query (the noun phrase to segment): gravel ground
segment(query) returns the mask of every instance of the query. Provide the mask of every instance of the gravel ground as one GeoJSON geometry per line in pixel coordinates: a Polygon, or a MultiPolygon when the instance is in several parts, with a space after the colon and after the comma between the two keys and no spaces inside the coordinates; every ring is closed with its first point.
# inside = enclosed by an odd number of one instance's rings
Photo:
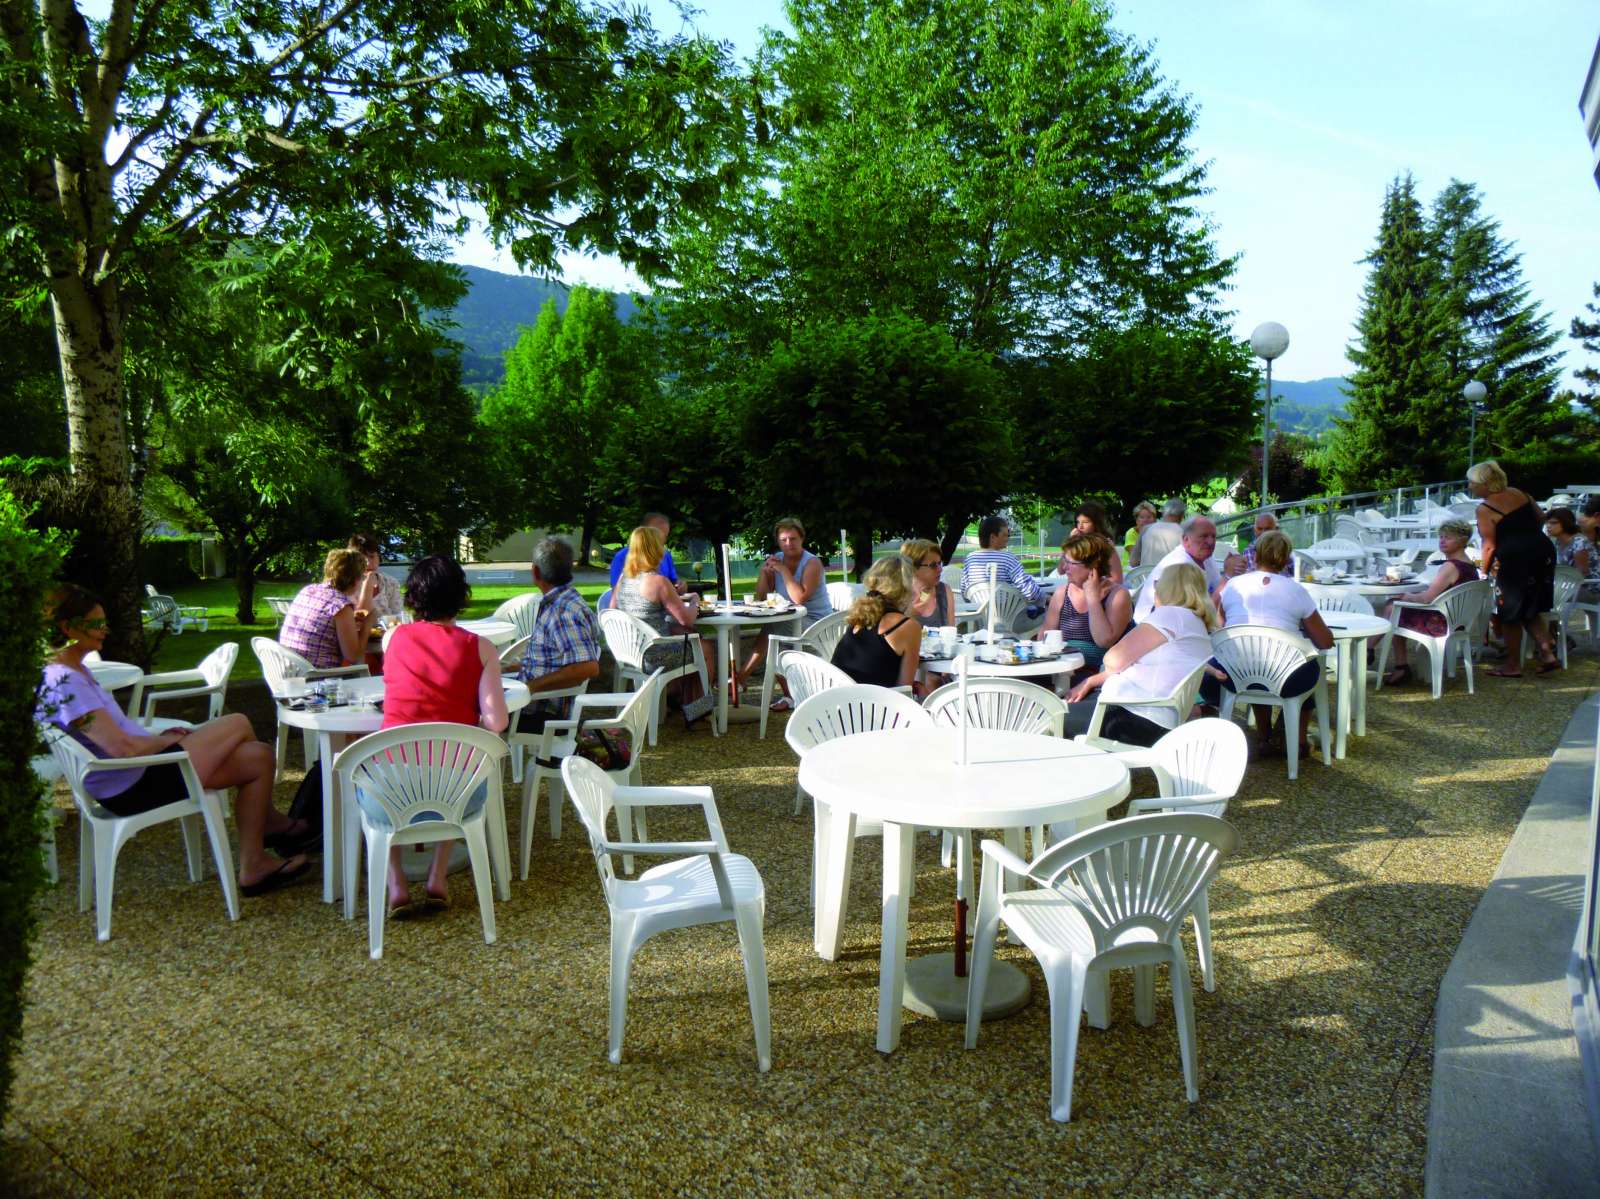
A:
{"type": "MultiPolygon", "coordinates": [[[[455,906],[433,919],[389,925],[384,961],[367,959],[365,921],[346,922],[307,885],[245,902],[240,923],[226,921],[216,882],[187,883],[175,829],[154,829],[131,842],[119,860],[113,941],[96,944],[92,915],[75,911],[76,821],[69,813],[58,834],[64,884],[47,895],[0,1181],[7,1194],[834,1194],[1398,1195],[1422,1192],[1436,986],[1573,709],[1600,681],[1600,664],[1586,655],[1564,674],[1509,682],[1480,676],[1475,697],[1457,682],[1437,704],[1418,685],[1380,693],[1369,704],[1369,735],[1330,771],[1314,760],[1289,784],[1281,760],[1253,763],[1230,814],[1243,840],[1211,891],[1220,990],[1196,991],[1201,1101],[1185,1103],[1166,981],[1159,982],[1156,1026],[1133,1023],[1131,976],[1113,981],[1113,1028],[1081,1035],[1071,1125],[1048,1120],[1048,1008],[1033,959],[1015,945],[1000,951],[1033,975],[1036,1000],[1015,1017],[986,1026],[977,1052],[963,1051],[960,1027],[908,1015],[901,1050],[886,1059],[874,1050],[880,856],[870,841],[857,853],[852,912],[841,961],[821,962],[811,949],[808,891],[811,816],[791,817],[795,765],[779,734],[758,742],[751,724],[720,740],[673,725],[644,760],[645,781],[712,784],[733,846],[755,860],[767,881],[774,1069],[757,1073],[736,939],[731,924],[662,935],[636,958],[623,1065],[605,1060],[607,924],[594,867],[574,818],[552,843],[541,810],[531,874],[498,909],[499,943],[484,946],[469,875],[453,879],[455,906]]],[[[911,952],[941,948],[948,935],[953,883],[931,837],[920,840],[911,952]]],[[[234,697],[270,736],[270,718],[256,691],[234,697]]],[[[693,835],[687,823],[655,819],[653,836],[693,835]]],[[[279,782],[285,804],[299,775],[279,782]]]]}

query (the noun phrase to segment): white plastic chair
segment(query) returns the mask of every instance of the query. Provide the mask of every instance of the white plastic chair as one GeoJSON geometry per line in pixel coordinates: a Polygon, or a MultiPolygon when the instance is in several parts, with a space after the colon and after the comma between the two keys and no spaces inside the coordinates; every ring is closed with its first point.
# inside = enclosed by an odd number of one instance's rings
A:
{"type": "Polygon", "coordinates": [[[205,632],[209,629],[208,609],[202,606],[181,605],[172,597],[158,592],[153,585],[147,584],[146,589],[149,607],[144,613],[144,623],[148,626],[163,625],[175,636],[191,625],[205,632]]]}
{"type": "MultiPolygon", "coordinates": [[[[647,734],[649,714],[654,708],[665,672],[657,669],[636,692],[583,694],[575,698],[568,719],[547,721],[541,733],[514,733],[509,739],[517,753],[526,748],[532,761],[525,773],[522,799],[520,876],[527,880],[540,781],[548,775],[550,840],[560,840],[563,792],[559,763],[575,753],[577,729],[604,730],[625,735],[630,745],[630,765],[620,770],[606,772],[616,783],[638,785],[641,780],[641,760],[647,734]],[[616,716],[605,719],[591,719],[585,714],[597,710],[616,710],[616,716]]],[[[619,806],[619,820],[624,840],[632,840],[635,833],[627,805],[619,806]]],[[[645,837],[645,818],[641,812],[638,836],[645,837]]],[[[624,857],[624,872],[632,873],[632,858],[624,857]]]]}
{"type": "Polygon", "coordinates": [[[958,597],[962,594],[962,588],[963,566],[958,563],[951,563],[944,566],[941,571],[941,582],[952,589],[953,593],[958,597]]]}
{"type": "Polygon", "coordinates": [[[1109,700],[1101,693],[1094,708],[1087,731],[1075,737],[1075,741],[1117,754],[1131,766],[1148,764],[1145,757],[1149,751],[1143,747],[1121,742],[1099,735],[1108,707],[1121,707],[1148,718],[1151,710],[1169,709],[1175,712],[1178,725],[1187,721],[1196,701],[1205,671],[1203,662],[1181,680],[1168,696],[1151,700],[1129,701],[1109,700]]]}
{"type": "Polygon", "coordinates": [[[631,964],[639,947],[656,934],[679,928],[733,920],[739,937],[760,1072],[770,1070],[770,1015],[763,931],[765,896],[761,875],[747,857],[731,853],[710,787],[620,787],[590,761],[568,758],[561,767],[566,788],[588,833],[610,919],[608,1058],[614,1065],[621,1062],[631,964]],[[672,806],[701,808],[709,837],[702,841],[656,843],[611,839],[607,819],[610,810],[622,802],[634,808],[672,806]],[[637,880],[619,880],[613,869],[612,854],[689,855],[645,870],[637,880]]]}
{"type": "Polygon", "coordinates": [[[1332,766],[1332,743],[1329,733],[1330,708],[1326,676],[1318,650],[1305,637],[1278,628],[1245,624],[1222,629],[1212,634],[1213,655],[1232,681],[1232,688],[1223,687],[1220,711],[1222,719],[1230,719],[1236,703],[1281,707],[1283,712],[1289,780],[1298,778],[1300,713],[1308,696],[1315,698],[1321,751],[1325,766],[1332,766]],[[1308,662],[1318,662],[1317,681],[1311,689],[1296,696],[1283,696],[1282,689],[1289,676],[1308,662]]]}
{"type": "Polygon", "coordinates": [[[203,788],[188,754],[180,750],[128,758],[95,758],[86,747],[54,726],[40,726],[61,776],[67,780],[80,816],[79,877],[79,912],[88,911],[92,895],[96,914],[98,941],[109,940],[116,861],[123,846],[138,832],[153,825],[175,820],[180,821],[190,881],[199,883],[205,875],[199,836],[201,820],[209,839],[230,920],[239,919],[239,894],[220,791],[203,788]],[[85,781],[88,775],[99,771],[161,766],[176,762],[183,776],[185,789],[172,802],[136,815],[119,816],[105,808],[89,793],[85,781]]]}
{"type": "Polygon", "coordinates": [[[499,652],[499,665],[502,673],[515,673],[520,667],[522,659],[531,641],[531,636],[524,635],[519,637],[499,652]]]}
{"type": "MultiPolygon", "coordinates": [[[[256,636],[251,639],[252,650],[259,662],[264,680],[275,701],[287,695],[285,680],[290,677],[303,678],[308,680],[351,676],[366,677],[370,672],[365,664],[333,668],[315,668],[301,655],[284,647],[271,638],[256,636]]],[[[290,726],[279,720],[275,740],[276,769],[281,772],[284,768],[290,726]]],[[[307,771],[318,760],[317,741],[314,731],[305,728],[303,732],[304,757],[307,771]]],[[[383,642],[387,646],[387,634],[383,642]]]]}
{"type": "Polygon", "coordinates": [[[1344,563],[1349,571],[1365,570],[1372,555],[1371,549],[1355,538],[1338,536],[1317,541],[1308,548],[1320,562],[1334,564],[1344,563]]]}
{"type": "Polygon", "coordinates": [[[519,638],[531,637],[542,597],[542,593],[536,590],[510,598],[503,603],[492,613],[492,619],[511,623],[515,626],[519,638]]]}
{"type": "MultiPolygon", "coordinates": [[[[1228,803],[1237,793],[1249,760],[1245,732],[1233,721],[1202,717],[1172,731],[1157,741],[1150,764],[1159,786],[1159,797],[1134,799],[1128,805],[1128,816],[1167,812],[1197,812],[1218,817],[1225,816],[1228,803]]],[[[1205,991],[1216,991],[1207,888],[1203,888],[1192,909],[1195,924],[1197,953],[1205,991]]]]}
{"type": "Polygon", "coordinates": [[[1373,615],[1374,611],[1372,604],[1364,595],[1349,588],[1311,584],[1304,584],[1305,588],[1313,597],[1319,612],[1340,612],[1373,615]]]}
{"type": "MultiPolygon", "coordinates": [[[[1090,1024],[1105,1028],[1109,1017],[1107,971],[1131,967],[1135,972],[1135,1019],[1142,1025],[1154,1024],[1154,968],[1168,965],[1186,1094],[1190,1103],[1198,1101],[1198,1073],[1191,986],[1180,935],[1183,920],[1217,871],[1221,856],[1235,849],[1238,835],[1230,824],[1212,815],[1185,813],[1132,817],[1093,828],[1046,849],[1030,864],[992,840],[984,840],[981,890],[968,995],[984,995],[1001,921],[1034,953],[1047,979],[1051,1012],[1051,1117],[1059,1122],[1069,1122],[1080,1016],[1087,1006],[1090,1024]],[[1036,885],[1007,893],[1000,885],[1005,871],[1021,875],[1036,885]]],[[[965,1044],[975,1049],[982,1016],[982,1003],[968,1003],[965,1044]]]]}
{"type": "Polygon", "coordinates": [[[1130,592],[1136,595],[1154,569],[1154,565],[1142,565],[1129,568],[1124,572],[1123,582],[1130,592]]]}
{"type": "Polygon", "coordinates": [[[595,607],[596,613],[608,610],[613,594],[613,589],[608,587],[597,598],[595,607]]]}
{"type": "Polygon", "coordinates": [[[136,686],[128,707],[138,713],[137,718],[147,726],[153,725],[156,704],[172,700],[205,696],[208,700],[208,721],[220,716],[224,706],[228,682],[239,651],[238,642],[224,642],[210,653],[193,669],[146,674],[136,686]],[[169,686],[170,689],[154,692],[146,690],[152,686],[169,686]]]}
{"type": "Polygon", "coordinates": [[[1397,600],[1391,607],[1389,632],[1384,635],[1378,649],[1376,689],[1381,689],[1393,637],[1398,635],[1426,648],[1429,653],[1433,699],[1440,699],[1444,675],[1447,667],[1451,678],[1455,676],[1454,655],[1458,653],[1463,664],[1469,695],[1474,693],[1472,650],[1481,638],[1493,605],[1492,583],[1486,579],[1477,579],[1448,588],[1431,605],[1397,600]],[[1399,623],[1400,613],[1405,610],[1438,612],[1445,618],[1447,629],[1444,635],[1435,637],[1421,631],[1402,627],[1399,623]]]}
{"type": "Polygon", "coordinates": [[[283,620],[288,614],[293,602],[293,597],[266,597],[264,601],[272,615],[272,622],[274,626],[280,625],[283,620]]]}
{"type": "MultiPolygon", "coordinates": [[[[1576,597],[1584,578],[1575,567],[1559,566],[1555,568],[1552,609],[1544,615],[1563,669],[1568,667],[1568,648],[1567,643],[1569,612],[1576,604],[1576,597]]],[[[1533,653],[1532,637],[1524,636],[1521,642],[1521,660],[1527,660],[1533,653]]]]}
{"type": "Polygon", "coordinates": [[[807,699],[821,691],[844,686],[854,686],[855,682],[848,674],[827,660],[805,651],[789,650],[781,656],[779,666],[796,709],[807,699]]]}
{"type": "Polygon", "coordinates": [[[420,723],[389,728],[363,737],[341,751],[333,760],[341,795],[346,796],[344,837],[346,894],[353,897],[359,861],[358,827],[364,837],[368,871],[369,951],[372,959],[382,958],[387,899],[386,880],[391,846],[428,843],[459,836],[466,842],[487,945],[496,941],[493,886],[498,879],[501,900],[509,900],[509,867],[500,772],[508,747],[497,734],[460,723],[420,723]]]}
{"type": "Polygon", "coordinates": [[[994,628],[998,634],[1011,634],[1020,631],[1017,621],[1028,622],[1026,611],[1029,605],[1027,597],[1017,588],[1005,583],[998,583],[992,598],[987,581],[971,585],[968,594],[969,600],[980,608],[975,624],[982,629],[988,627],[991,603],[994,609],[994,628]]]}
{"type": "MultiPolygon", "coordinates": [[[[652,672],[643,665],[648,651],[657,645],[682,646],[684,635],[659,634],[638,617],[615,609],[607,609],[600,612],[599,621],[604,639],[614,658],[621,683],[641,687],[652,672]]],[[[690,661],[678,667],[662,668],[662,684],[697,673],[706,694],[713,694],[699,634],[690,632],[687,636],[690,661]]],[[[664,690],[657,690],[655,703],[650,713],[649,742],[651,746],[657,745],[661,709],[665,696],[664,690]]]]}
{"type": "Polygon", "coordinates": [[[841,581],[827,584],[827,593],[831,607],[835,613],[847,612],[854,602],[866,590],[862,584],[841,581]]]}
{"type": "MultiPolygon", "coordinates": [[[[826,662],[831,660],[832,653],[848,627],[847,614],[841,610],[835,612],[819,620],[808,629],[796,636],[776,635],[769,636],[766,653],[766,669],[762,688],[758,739],[764,739],[767,728],[769,711],[776,678],[783,673],[779,656],[798,651],[817,656],[826,662]]],[[[830,587],[850,585],[831,583],[830,587]]]]}

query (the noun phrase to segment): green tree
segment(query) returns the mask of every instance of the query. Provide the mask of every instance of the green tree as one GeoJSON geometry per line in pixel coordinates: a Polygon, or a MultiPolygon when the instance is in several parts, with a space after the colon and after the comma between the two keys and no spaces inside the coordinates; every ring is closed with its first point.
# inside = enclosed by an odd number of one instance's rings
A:
{"type": "Polygon", "coordinates": [[[372,212],[395,239],[418,243],[465,228],[462,202],[481,204],[491,230],[525,265],[552,266],[560,249],[586,247],[618,254],[651,276],[664,269],[663,238],[679,222],[692,220],[738,172],[748,133],[748,92],[729,78],[724,50],[701,39],[659,39],[641,12],[579,0],[380,0],[309,6],[274,0],[251,6],[109,0],[104,18],[87,16],[77,0],[0,0],[0,141],[13,147],[13,176],[0,191],[0,221],[51,295],[74,475],[106,537],[112,653],[138,647],[137,506],[129,501],[127,339],[137,279],[159,263],[179,263],[241,236],[273,236],[308,213],[372,212]]]}
{"type": "Polygon", "coordinates": [[[611,294],[580,286],[569,294],[565,315],[558,311],[554,300],[547,301],[535,323],[507,353],[505,382],[485,399],[481,417],[488,433],[499,446],[514,486],[513,512],[526,525],[580,528],[579,562],[587,562],[594,532],[614,505],[637,506],[622,497],[603,471],[603,453],[611,429],[651,396],[657,386],[642,357],[639,339],[629,335],[617,318],[611,294]]]}
{"type": "MultiPolygon", "coordinates": [[[[1500,236],[1499,223],[1484,213],[1480,195],[1473,185],[1453,179],[1434,201],[1429,224],[1432,252],[1438,264],[1438,306],[1449,331],[1444,344],[1443,398],[1459,397],[1467,381],[1476,378],[1489,389],[1478,425],[1479,457],[1513,453],[1566,432],[1570,425],[1570,412],[1554,399],[1560,373],[1559,334],[1544,311],[1529,299],[1529,290],[1522,277],[1520,254],[1500,236]]],[[[1464,433],[1454,439],[1465,454],[1464,433]]]]}
{"type": "Polygon", "coordinates": [[[1452,328],[1439,303],[1439,268],[1411,175],[1397,178],[1386,191],[1377,242],[1365,260],[1370,265],[1357,324],[1357,339],[1346,351],[1356,368],[1350,379],[1347,415],[1337,419],[1327,458],[1338,487],[1344,490],[1381,488],[1453,476],[1460,403],[1449,398],[1445,352],[1452,328]]]}
{"type": "MultiPolygon", "coordinates": [[[[1569,403],[1576,403],[1582,415],[1583,432],[1590,441],[1600,437],[1600,368],[1589,362],[1574,371],[1575,377],[1586,389],[1569,395],[1569,403]]],[[[1569,327],[1569,337],[1578,342],[1581,349],[1589,354],[1600,354],[1600,282],[1592,286],[1593,298],[1585,307],[1586,316],[1574,316],[1569,327]]]]}
{"type": "Polygon", "coordinates": [[[749,382],[743,407],[746,451],[754,467],[749,478],[756,524],[765,525],[782,513],[794,512],[819,529],[847,528],[857,561],[868,559],[874,538],[937,535],[942,513],[954,510],[985,512],[998,506],[1011,473],[1011,424],[994,398],[1001,380],[984,355],[958,347],[948,332],[902,313],[817,323],[797,330],[790,341],[776,345],[749,382]]]}

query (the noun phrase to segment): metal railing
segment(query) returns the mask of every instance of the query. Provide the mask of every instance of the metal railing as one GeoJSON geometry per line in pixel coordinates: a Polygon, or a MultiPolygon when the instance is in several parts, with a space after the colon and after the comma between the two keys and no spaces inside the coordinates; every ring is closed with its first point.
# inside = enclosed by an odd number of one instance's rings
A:
{"type": "Polygon", "coordinates": [[[1335,536],[1335,527],[1338,516],[1353,516],[1362,509],[1375,509],[1389,518],[1415,513],[1431,504],[1446,507],[1466,493],[1467,484],[1465,478],[1379,491],[1371,491],[1319,496],[1258,507],[1229,514],[1210,513],[1218,529],[1218,543],[1228,542],[1241,548],[1249,543],[1253,535],[1255,519],[1262,513],[1271,513],[1277,518],[1279,526],[1297,546],[1309,546],[1318,541],[1335,536]]]}

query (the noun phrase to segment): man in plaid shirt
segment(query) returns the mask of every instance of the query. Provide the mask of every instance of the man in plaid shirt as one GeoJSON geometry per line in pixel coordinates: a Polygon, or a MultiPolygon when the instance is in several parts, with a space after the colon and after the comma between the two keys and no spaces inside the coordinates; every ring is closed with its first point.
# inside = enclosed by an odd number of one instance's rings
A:
{"type": "MultiPolygon", "coordinates": [[[[518,676],[534,693],[573,687],[598,676],[600,653],[597,618],[572,584],[573,550],[565,541],[547,535],[533,550],[532,579],[543,595],[518,676]]],[[[545,720],[564,718],[572,706],[570,699],[536,702],[529,711],[530,727],[540,729],[545,720]]]]}

